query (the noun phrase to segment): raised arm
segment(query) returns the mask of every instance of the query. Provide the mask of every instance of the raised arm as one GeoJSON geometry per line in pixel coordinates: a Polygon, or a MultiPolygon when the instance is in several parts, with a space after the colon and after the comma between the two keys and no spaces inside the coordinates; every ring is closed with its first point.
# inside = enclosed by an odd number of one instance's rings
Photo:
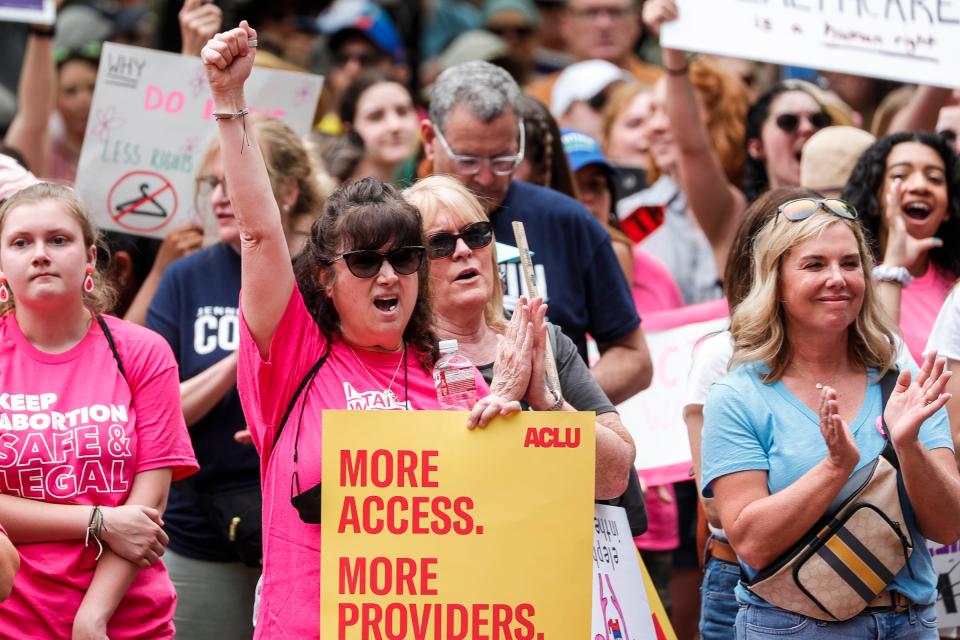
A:
{"type": "MultiPolygon", "coordinates": [[[[245,321],[262,355],[268,355],[270,342],[295,286],[294,275],[277,205],[253,126],[247,126],[246,118],[240,116],[218,120],[221,155],[226,179],[231,184],[230,199],[241,235],[242,279],[241,306],[245,321]]],[[[257,33],[244,19],[239,27],[217,35],[206,44],[201,53],[212,93],[216,113],[237,114],[247,107],[243,86],[252,69],[256,49],[248,44],[257,38],[257,33]]]]}
{"type": "Polygon", "coordinates": [[[894,116],[891,122],[888,134],[907,131],[925,131],[934,132],[940,109],[945,106],[952,94],[952,89],[920,85],[916,89],[907,105],[894,116]]]}
{"type": "MultiPolygon", "coordinates": [[[[666,72],[666,112],[678,151],[678,184],[687,198],[688,205],[711,245],[719,273],[723,273],[729,249],[746,206],[746,199],[740,190],[729,181],[710,138],[694,87],[687,73],[688,63],[685,52],[664,48],[663,53],[663,65],[666,72]]],[[[658,34],[663,23],[677,18],[677,9],[674,0],[650,0],[643,8],[644,21],[651,33],[658,34]]]]}
{"type": "Polygon", "coordinates": [[[4,138],[5,143],[22,154],[30,170],[37,176],[45,176],[47,172],[47,163],[50,147],[48,132],[49,118],[54,108],[56,95],[56,75],[53,54],[53,38],[38,35],[31,33],[28,38],[19,81],[17,110],[4,138]]]}

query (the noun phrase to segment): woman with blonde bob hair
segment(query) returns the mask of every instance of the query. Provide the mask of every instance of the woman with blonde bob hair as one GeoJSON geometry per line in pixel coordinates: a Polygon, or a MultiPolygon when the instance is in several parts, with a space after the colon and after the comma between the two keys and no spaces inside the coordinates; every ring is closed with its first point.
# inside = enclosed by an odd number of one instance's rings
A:
{"type": "Polygon", "coordinates": [[[506,400],[520,400],[534,410],[596,411],[596,498],[603,499],[618,497],[626,489],[635,454],[633,441],[612,405],[591,375],[572,340],[544,320],[547,306],[538,298],[528,302],[521,297],[509,323],[504,319],[502,285],[500,281],[492,226],[477,198],[453,177],[437,175],[422,180],[403,192],[405,199],[419,209],[422,216],[427,255],[430,259],[429,288],[437,336],[440,340],[457,339],[461,353],[474,363],[491,386],[491,392],[506,400]],[[546,385],[544,358],[548,338],[553,349],[560,379],[560,395],[554,394],[546,385]]]}
{"type": "Polygon", "coordinates": [[[704,497],[713,497],[724,529],[748,580],[781,558],[820,521],[852,473],[876,459],[886,445],[881,426],[885,421],[902,473],[905,523],[915,547],[908,563],[860,614],[844,622],[823,622],[770,604],[739,583],[735,592],[740,605],[736,620],[736,637],[773,638],[788,633],[797,638],[877,637],[881,628],[885,638],[936,638],[936,577],[925,541],[950,544],[960,536],[960,478],[953,457],[944,389],[950,375],[935,352],[928,354],[918,372],[913,366],[900,372],[889,399],[883,404],[879,380],[895,368],[896,350],[893,330],[882,311],[871,278],[872,256],[852,206],[840,200],[805,197],[772,203],[776,210],[754,239],[753,284],[733,315],[731,330],[735,344],[730,374],[713,384],[705,405],[702,459],[704,497]]]}

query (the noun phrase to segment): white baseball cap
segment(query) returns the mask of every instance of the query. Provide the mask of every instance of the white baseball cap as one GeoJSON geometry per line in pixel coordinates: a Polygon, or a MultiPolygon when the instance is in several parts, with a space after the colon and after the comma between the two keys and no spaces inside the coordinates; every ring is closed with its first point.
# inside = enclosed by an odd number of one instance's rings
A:
{"type": "Polygon", "coordinates": [[[594,59],[572,64],[565,68],[560,74],[552,88],[550,109],[555,118],[563,116],[575,101],[585,101],[597,95],[612,83],[620,81],[629,81],[633,78],[628,72],[605,60],[594,59]]]}

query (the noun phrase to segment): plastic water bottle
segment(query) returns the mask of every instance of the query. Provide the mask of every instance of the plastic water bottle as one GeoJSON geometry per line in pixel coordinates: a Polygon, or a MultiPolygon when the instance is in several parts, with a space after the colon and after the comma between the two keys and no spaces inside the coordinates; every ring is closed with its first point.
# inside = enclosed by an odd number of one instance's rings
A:
{"type": "Polygon", "coordinates": [[[439,343],[440,357],[434,367],[433,374],[439,403],[444,410],[471,410],[477,400],[477,391],[474,368],[469,359],[459,353],[457,340],[444,340],[439,343]]]}

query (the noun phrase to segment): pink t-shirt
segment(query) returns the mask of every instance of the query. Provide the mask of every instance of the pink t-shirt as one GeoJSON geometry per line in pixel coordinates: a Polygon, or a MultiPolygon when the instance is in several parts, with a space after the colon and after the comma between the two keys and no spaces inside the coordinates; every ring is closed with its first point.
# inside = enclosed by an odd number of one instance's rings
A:
{"type": "MultiPolygon", "coordinates": [[[[172,468],[175,481],[194,472],[197,466],[181,411],[177,365],[168,344],[153,332],[116,318],[105,317],[127,373],[126,381],[122,376],[99,324],[93,322],[87,335],[72,349],[55,355],[38,351],[23,335],[12,312],[0,318],[0,462],[0,492],[50,503],[114,506],[125,504],[136,474],[159,468],[172,468]]],[[[10,597],[0,605],[0,638],[70,638],[75,614],[96,570],[97,547],[84,548],[82,539],[63,542],[17,544],[21,562],[10,597]]],[[[107,626],[110,639],[173,638],[174,588],[161,561],[137,574],[107,626]]]]}
{"type": "Polygon", "coordinates": [[[900,326],[904,341],[917,364],[922,363],[924,350],[933,325],[942,306],[956,280],[954,276],[931,263],[925,274],[903,289],[901,296],[900,326]]]}
{"type": "MultiPolygon", "coordinates": [[[[238,388],[253,440],[261,456],[261,477],[264,499],[263,513],[264,549],[263,583],[255,635],[257,639],[318,638],[320,630],[320,526],[303,523],[290,503],[293,467],[293,449],[301,408],[303,412],[298,448],[300,459],[297,469],[301,493],[315,486],[321,479],[322,410],[327,409],[385,410],[402,408],[408,398],[412,409],[440,409],[431,372],[422,368],[413,352],[407,353],[407,366],[399,368],[400,354],[351,349],[339,339],[332,340],[329,354],[306,394],[301,394],[274,450],[273,436],[299,383],[326,348],[326,341],[308,312],[296,287],[270,344],[269,358],[263,361],[241,313],[238,388]],[[398,372],[391,388],[398,403],[382,392],[398,372]]],[[[487,395],[487,387],[477,371],[478,396],[487,395]]]]}
{"type": "Polygon", "coordinates": [[[680,290],[666,264],[657,257],[635,245],[633,250],[634,264],[632,291],[637,311],[642,315],[651,312],[673,309],[683,306],[683,300],[680,290]]]}

